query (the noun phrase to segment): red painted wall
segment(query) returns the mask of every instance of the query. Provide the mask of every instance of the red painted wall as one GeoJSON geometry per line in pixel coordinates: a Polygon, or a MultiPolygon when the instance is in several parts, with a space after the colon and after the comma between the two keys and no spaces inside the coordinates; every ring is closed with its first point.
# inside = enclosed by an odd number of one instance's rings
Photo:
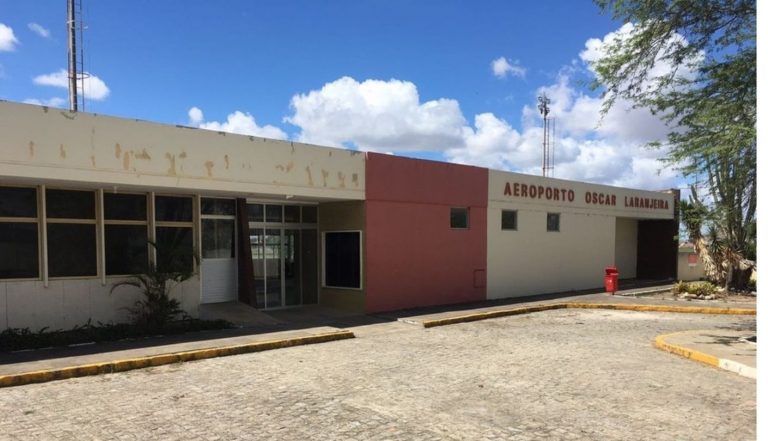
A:
{"type": "Polygon", "coordinates": [[[485,288],[488,184],[488,170],[481,168],[368,153],[366,164],[366,210],[365,250],[366,312],[371,313],[425,306],[480,301],[486,298],[485,288]],[[469,230],[450,229],[450,207],[469,207],[469,230]]]}

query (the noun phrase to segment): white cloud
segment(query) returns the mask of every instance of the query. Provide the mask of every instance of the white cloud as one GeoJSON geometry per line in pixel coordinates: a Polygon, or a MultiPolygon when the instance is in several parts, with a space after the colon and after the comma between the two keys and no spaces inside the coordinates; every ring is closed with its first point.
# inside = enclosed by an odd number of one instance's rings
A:
{"type": "Polygon", "coordinates": [[[16,37],[12,28],[0,22],[0,52],[5,51],[14,51],[17,44],[19,44],[19,41],[16,37]]]}
{"type": "MultiPolygon", "coordinates": [[[[97,101],[103,100],[109,95],[110,91],[106,84],[98,77],[86,72],[82,87],[78,80],[78,93],[84,93],[85,98],[97,101]]],[[[33,82],[38,85],[58,87],[67,89],[69,85],[68,74],[64,68],[58,71],[50,74],[40,75],[34,78],[33,82]]]]}
{"type": "Polygon", "coordinates": [[[44,38],[49,38],[51,34],[49,30],[45,28],[41,25],[37,23],[33,22],[28,24],[28,28],[36,34],[44,38]]]}
{"type": "Polygon", "coordinates": [[[271,125],[259,126],[251,114],[238,111],[228,114],[226,122],[219,122],[215,121],[205,122],[202,110],[197,107],[193,107],[188,110],[189,124],[204,129],[274,139],[288,139],[287,134],[279,128],[271,125]]]}
{"type": "Polygon", "coordinates": [[[189,124],[191,126],[197,126],[204,121],[204,116],[202,110],[197,107],[193,107],[188,110],[189,124]]]}
{"type": "Polygon", "coordinates": [[[410,82],[392,79],[388,81],[370,80],[359,82],[349,77],[343,77],[306,94],[295,94],[290,102],[294,114],[284,120],[302,129],[298,137],[299,141],[336,146],[353,145],[362,150],[383,151],[397,150],[402,151],[438,151],[459,146],[463,143],[462,134],[465,121],[457,101],[450,99],[438,99],[421,103],[416,86],[410,82]]]}
{"type": "Polygon", "coordinates": [[[491,68],[494,75],[500,79],[505,78],[509,75],[517,77],[524,78],[527,70],[524,67],[520,66],[518,61],[511,62],[510,60],[504,57],[499,57],[491,62],[491,68]]]}
{"type": "Polygon", "coordinates": [[[66,107],[67,100],[63,98],[57,97],[53,97],[49,99],[40,99],[30,98],[23,100],[24,103],[45,106],[53,107],[62,108],[66,107]]]}

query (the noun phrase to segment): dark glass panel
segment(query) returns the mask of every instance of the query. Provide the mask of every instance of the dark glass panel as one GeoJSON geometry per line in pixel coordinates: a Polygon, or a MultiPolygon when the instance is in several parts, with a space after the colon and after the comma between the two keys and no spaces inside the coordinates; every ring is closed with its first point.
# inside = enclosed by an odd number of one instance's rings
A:
{"type": "Polygon", "coordinates": [[[48,263],[48,273],[50,277],[62,277],[93,276],[97,275],[96,264],[96,226],[91,224],[47,224],[48,263]]]}
{"type": "Polygon", "coordinates": [[[302,223],[308,223],[312,224],[317,223],[317,206],[302,206],[302,223]]]}
{"type": "Polygon", "coordinates": [[[68,190],[46,189],[46,215],[48,218],[71,219],[95,219],[95,193],[92,191],[80,191],[68,190]]]}
{"type": "Polygon", "coordinates": [[[282,205],[266,205],[266,222],[274,222],[279,223],[283,222],[282,213],[282,205]]]}
{"type": "Polygon", "coordinates": [[[105,225],[105,255],[106,275],[136,274],[145,272],[148,266],[148,254],[147,227],[143,225],[105,225]]]}
{"type": "Polygon", "coordinates": [[[325,285],[331,287],[360,288],[361,275],[360,258],[360,232],[329,232],[325,234],[325,248],[324,252],[325,264],[325,285]]]}
{"type": "Polygon", "coordinates": [[[39,278],[38,224],[34,223],[0,223],[0,279],[11,278],[39,278]]]}
{"type": "Polygon", "coordinates": [[[155,217],[157,221],[192,222],[192,198],[190,197],[162,196],[155,196],[155,217]]]}
{"type": "Polygon", "coordinates": [[[284,223],[300,223],[300,206],[286,205],[284,208],[284,223]]]}
{"type": "Polygon", "coordinates": [[[504,230],[517,230],[517,211],[506,210],[502,210],[501,221],[501,228],[504,230]]]}
{"type": "Polygon", "coordinates": [[[208,198],[201,198],[201,213],[208,215],[228,215],[235,216],[235,201],[232,199],[208,198]]]}
{"type": "Polygon", "coordinates": [[[193,230],[189,227],[156,227],[156,254],[157,258],[156,263],[159,270],[171,272],[191,272],[193,269],[194,252],[193,239],[193,230]]]}
{"type": "Polygon", "coordinates": [[[202,219],[202,258],[234,258],[234,220],[226,219],[202,219]]]}
{"type": "Polygon", "coordinates": [[[0,187],[0,217],[37,217],[36,188],[31,188],[5,187],[0,187]]]}
{"type": "Polygon", "coordinates": [[[248,220],[254,222],[264,222],[264,204],[248,204],[248,220]]]}
{"type": "Polygon", "coordinates": [[[134,220],[147,221],[147,199],[146,195],[140,194],[120,194],[104,193],[104,216],[106,220],[134,220]]]}
{"type": "Polygon", "coordinates": [[[547,231],[554,232],[560,231],[559,230],[560,222],[560,215],[556,213],[548,213],[547,216],[547,231]]]}
{"type": "Polygon", "coordinates": [[[457,229],[468,229],[468,208],[450,208],[450,227],[457,229]]]}

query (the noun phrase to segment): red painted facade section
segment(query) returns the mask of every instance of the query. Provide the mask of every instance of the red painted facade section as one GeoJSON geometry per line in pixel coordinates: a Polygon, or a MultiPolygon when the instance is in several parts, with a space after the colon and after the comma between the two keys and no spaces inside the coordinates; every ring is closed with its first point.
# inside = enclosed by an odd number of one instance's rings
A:
{"type": "Polygon", "coordinates": [[[366,164],[365,276],[366,312],[371,313],[418,307],[486,300],[486,290],[488,171],[481,168],[368,153],[366,164]],[[452,207],[469,207],[469,229],[450,229],[450,211],[452,207]]]}

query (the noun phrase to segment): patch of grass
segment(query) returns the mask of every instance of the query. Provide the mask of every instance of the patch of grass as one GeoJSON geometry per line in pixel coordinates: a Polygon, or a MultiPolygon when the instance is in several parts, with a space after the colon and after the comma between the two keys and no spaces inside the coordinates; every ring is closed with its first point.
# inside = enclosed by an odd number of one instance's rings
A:
{"type": "Polygon", "coordinates": [[[678,281],[680,282],[675,283],[672,290],[674,294],[680,294],[687,293],[699,296],[715,295],[718,291],[717,286],[707,281],[692,282],[678,281]]]}
{"type": "Polygon", "coordinates": [[[139,338],[157,335],[168,335],[207,330],[215,330],[231,328],[232,324],[224,320],[203,320],[186,317],[180,320],[168,322],[161,326],[150,327],[124,323],[116,324],[110,323],[106,324],[99,322],[93,325],[90,320],[86,324],[67,330],[56,330],[52,331],[47,328],[43,328],[36,332],[32,331],[28,328],[9,328],[0,332],[0,352],[6,352],[27,349],[34,349],[65,346],[93,342],[105,342],[139,338]]]}

